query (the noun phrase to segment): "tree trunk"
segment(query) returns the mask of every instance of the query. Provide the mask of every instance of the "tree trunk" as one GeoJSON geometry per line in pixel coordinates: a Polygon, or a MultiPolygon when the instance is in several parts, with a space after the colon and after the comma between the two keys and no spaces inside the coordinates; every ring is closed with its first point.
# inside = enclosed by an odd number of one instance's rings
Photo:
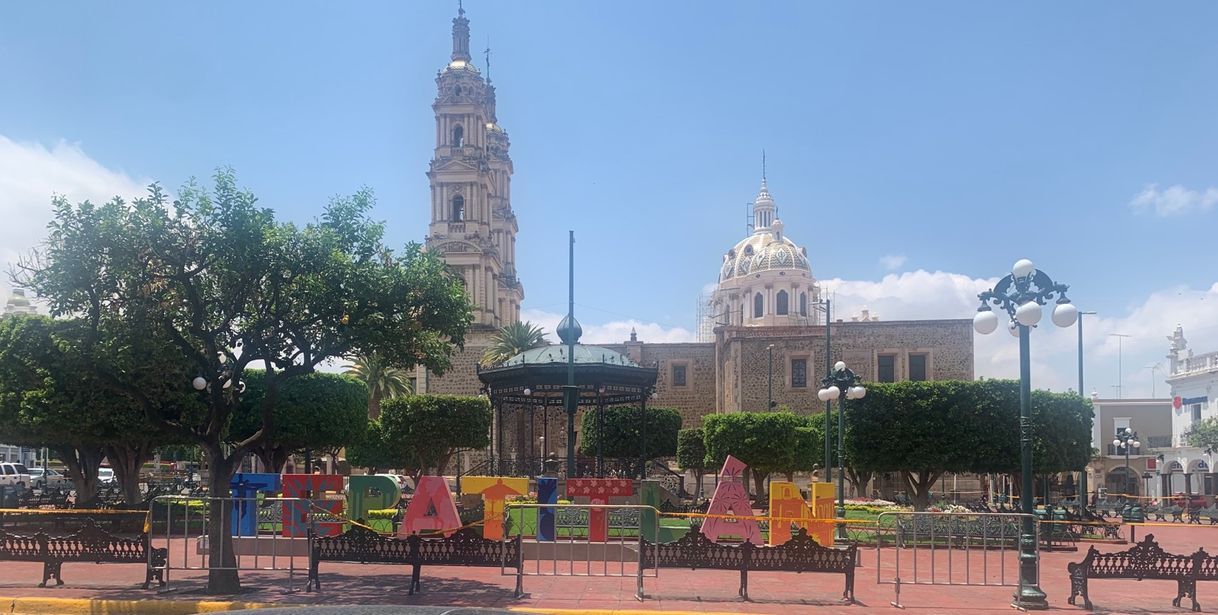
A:
{"type": "Polygon", "coordinates": [[[930,503],[929,490],[942,473],[931,471],[920,471],[915,473],[908,471],[902,471],[902,475],[912,495],[911,498],[914,504],[915,510],[921,511],[926,509],[930,503]]]}
{"type": "MultiPolygon", "coordinates": [[[[233,594],[239,592],[241,588],[233,546],[231,522],[232,506],[215,504],[209,507],[208,552],[209,573],[208,578],[208,592],[215,594],[233,594]]],[[[236,466],[232,459],[225,457],[220,446],[217,442],[204,447],[204,454],[210,470],[209,483],[209,492],[212,497],[222,497],[230,493],[230,481],[236,466]]]]}
{"type": "Polygon", "coordinates": [[[74,508],[87,508],[95,505],[98,479],[98,471],[103,455],[101,449],[80,449],[68,447],[55,448],[58,456],[66,465],[76,493],[74,503],[74,508]]]}
{"type": "Polygon", "coordinates": [[[849,467],[847,469],[848,476],[854,490],[854,497],[861,498],[868,498],[869,494],[866,491],[867,484],[870,483],[874,473],[870,471],[859,471],[849,467]]]}
{"type": "Polygon", "coordinates": [[[758,499],[766,499],[765,481],[768,476],[768,473],[764,473],[754,469],[749,469],[752,475],[756,493],[758,499]]]}
{"type": "Polygon", "coordinates": [[[695,469],[694,472],[695,481],[696,481],[694,496],[695,500],[701,499],[703,494],[703,483],[705,472],[700,469],[695,469]]]}
{"type": "Polygon", "coordinates": [[[379,387],[375,387],[369,399],[369,419],[373,420],[378,419],[381,413],[381,399],[382,395],[379,387]]]}
{"type": "Polygon", "coordinates": [[[104,449],[106,456],[115,472],[115,477],[122,491],[125,504],[130,507],[138,506],[143,500],[139,487],[139,473],[143,464],[151,458],[151,447],[144,445],[129,445],[127,446],[108,446],[104,449]]]}

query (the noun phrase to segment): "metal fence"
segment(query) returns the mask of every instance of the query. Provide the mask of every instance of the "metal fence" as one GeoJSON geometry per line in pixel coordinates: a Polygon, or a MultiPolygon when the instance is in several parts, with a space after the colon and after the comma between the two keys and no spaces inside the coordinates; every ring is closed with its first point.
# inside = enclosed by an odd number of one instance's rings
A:
{"type": "MultiPolygon", "coordinates": [[[[877,541],[877,584],[893,584],[895,593],[892,605],[902,609],[900,594],[902,585],[1011,586],[1023,589],[1023,580],[1019,573],[1020,529],[1024,519],[1033,516],[1021,513],[883,512],[877,518],[877,528],[889,528],[893,536],[893,548],[884,548],[881,541],[877,541]],[[892,554],[891,565],[883,561],[885,549],[892,554]]],[[[1039,538],[1037,534],[1034,548],[1038,550],[1039,538]]]]}
{"type": "Polygon", "coordinates": [[[659,511],[652,506],[615,504],[509,504],[505,506],[506,532],[509,536],[517,534],[537,538],[541,515],[553,513],[554,517],[554,540],[531,540],[523,543],[521,561],[515,572],[511,573],[504,566],[502,574],[516,574],[519,588],[523,576],[572,576],[636,578],[636,599],[643,600],[643,577],[658,577],[658,570],[643,568],[643,540],[647,537],[654,539],[659,530],[659,511]],[[606,517],[607,529],[604,541],[591,540],[589,526],[599,514],[606,517]]]}
{"type": "Polygon", "coordinates": [[[167,590],[171,571],[203,571],[218,570],[287,572],[288,591],[295,591],[294,583],[297,572],[307,574],[312,550],[311,545],[322,513],[308,499],[275,497],[215,497],[159,496],[152,501],[148,514],[148,532],[152,545],[168,549],[163,570],[167,590]],[[232,532],[232,542],[221,541],[214,557],[209,546],[218,534],[216,524],[227,524],[232,532]],[[284,527],[284,518],[292,519],[291,525],[300,531],[284,527]]]}

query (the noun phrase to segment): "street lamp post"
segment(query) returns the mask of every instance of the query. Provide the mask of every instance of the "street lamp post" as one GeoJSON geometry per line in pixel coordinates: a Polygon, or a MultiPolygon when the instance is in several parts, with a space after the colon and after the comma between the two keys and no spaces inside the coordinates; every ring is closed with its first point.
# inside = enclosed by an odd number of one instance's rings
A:
{"type": "Polygon", "coordinates": [[[974,318],[974,329],[982,335],[991,333],[998,327],[999,319],[992,309],[991,304],[1004,310],[1010,318],[1010,327],[1018,332],[1020,351],[1020,398],[1021,510],[1023,514],[1020,541],[1020,588],[1014,598],[1014,606],[1025,609],[1044,609],[1048,607],[1045,594],[1038,585],[1038,556],[1036,550],[1033,492],[1032,427],[1030,416],[1030,329],[1039,322],[1043,314],[1042,308],[1049,300],[1056,300],[1051,319],[1059,327],[1074,326],[1079,312],[1066,296],[1067,286],[1055,282],[1025,258],[1015,263],[1010,274],[1002,278],[993,289],[978,294],[981,304],[974,318]]]}
{"type": "MultiPolygon", "coordinates": [[[[1077,326],[1078,340],[1078,393],[1080,397],[1085,395],[1084,380],[1083,330],[1083,315],[1097,315],[1096,311],[1079,311],[1077,326]]],[[[1088,484],[1089,466],[1090,460],[1080,473],[1079,488],[1079,510],[1085,509],[1088,501],[1088,484]]],[[[1090,457],[1090,449],[1087,456],[1090,457]]]]}
{"type": "Polygon", "coordinates": [[[1125,458],[1125,493],[1127,501],[1132,495],[1130,475],[1130,457],[1132,448],[1140,448],[1141,444],[1137,439],[1136,433],[1128,428],[1124,428],[1116,434],[1112,443],[1115,449],[1123,449],[1125,458]]]}
{"type": "MultiPolygon", "coordinates": [[[[844,521],[846,514],[844,503],[844,424],[845,400],[862,399],[867,391],[860,383],[860,378],[841,361],[837,361],[831,374],[822,380],[822,388],[818,392],[818,399],[828,402],[837,399],[839,407],[837,432],[838,474],[836,518],[844,521]]],[[[837,541],[842,542],[846,540],[845,524],[839,523],[837,527],[837,541]]],[[[826,416],[825,427],[829,425],[828,416],[826,416]]]]}

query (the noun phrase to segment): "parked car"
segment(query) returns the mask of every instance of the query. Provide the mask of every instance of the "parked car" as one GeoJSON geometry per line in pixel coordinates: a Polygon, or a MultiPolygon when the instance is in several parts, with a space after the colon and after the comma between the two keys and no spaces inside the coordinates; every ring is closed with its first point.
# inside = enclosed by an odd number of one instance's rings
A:
{"type": "Polygon", "coordinates": [[[31,485],[36,488],[43,489],[48,487],[53,488],[71,488],[73,484],[69,478],[58,470],[38,467],[31,467],[29,471],[31,478],[31,485]]]}
{"type": "Polygon", "coordinates": [[[1200,494],[1186,494],[1182,492],[1178,492],[1173,495],[1172,500],[1173,505],[1191,509],[1205,508],[1209,506],[1209,499],[1206,495],[1200,494]]]}
{"type": "Polygon", "coordinates": [[[23,489],[32,486],[31,477],[27,467],[20,463],[8,462],[2,462],[0,465],[0,485],[11,486],[15,486],[23,489]]]}
{"type": "Polygon", "coordinates": [[[110,485],[115,483],[116,481],[114,470],[110,468],[103,467],[98,469],[98,483],[104,485],[110,485]]]}

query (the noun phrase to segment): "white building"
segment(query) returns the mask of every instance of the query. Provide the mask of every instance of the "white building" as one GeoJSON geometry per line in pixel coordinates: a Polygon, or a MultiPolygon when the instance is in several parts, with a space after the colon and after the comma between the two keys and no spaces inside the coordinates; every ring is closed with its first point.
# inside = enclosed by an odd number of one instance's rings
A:
{"type": "Polygon", "coordinates": [[[1186,434],[1200,421],[1218,416],[1218,351],[1194,356],[1188,347],[1181,327],[1177,326],[1172,336],[1167,339],[1172,342],[1168,357],[1170,364],[1167,382],[1171,388],[1172,410],[1172,448],[1164,454],[1164,459],[1160,467],[1160,479],[1165,489],[1170,488],[1170,492],[1201,493],[1212,496],[1218,494],[1218,475],[1214,471],[1214,464],[1218,459],[1218,451],[1210,451],[1188,445],[1186,434]]]}

